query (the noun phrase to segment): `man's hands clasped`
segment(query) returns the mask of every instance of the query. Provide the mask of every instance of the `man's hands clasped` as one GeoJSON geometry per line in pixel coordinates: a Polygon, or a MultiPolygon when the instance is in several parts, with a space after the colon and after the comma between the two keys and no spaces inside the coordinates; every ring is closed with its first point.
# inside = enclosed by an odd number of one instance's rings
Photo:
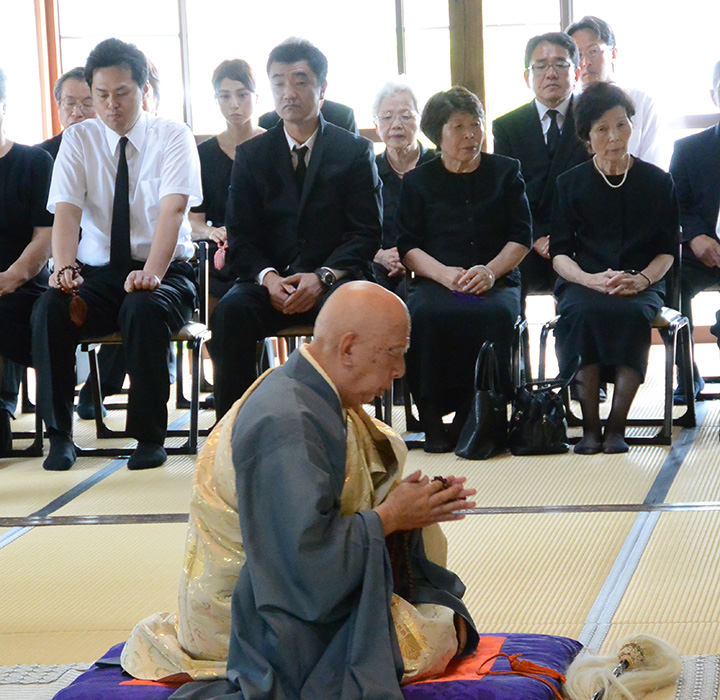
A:
{"type": "Polygon", "coordinates": [[[287,315],[308,312],[317,304],[325,289],[317,274],[313,273],[297,273],[284,278],[274,272],[267,272],[262,284],[268,289],[272,306],[278,311],[287,315]]]}
{"type": "Polygon", "coordinates": [[[461,509],[473,508],[475,503],[466,499],[476,494],[476,490],[465,488],[465,477],[447,476],[444,481],[432,480],[416,471],[402,481],[375,510],[381,518],[386,535],[399,530],[410,530],[422,528],[435,523],[462,519],[465,515],[455,512],[461,509]]]}

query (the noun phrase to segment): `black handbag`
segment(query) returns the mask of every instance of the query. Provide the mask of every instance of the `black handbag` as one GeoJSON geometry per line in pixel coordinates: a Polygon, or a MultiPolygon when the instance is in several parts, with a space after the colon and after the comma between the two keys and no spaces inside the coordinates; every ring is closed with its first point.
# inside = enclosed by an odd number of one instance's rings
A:
{"type": "Polygon", "coordinates": [[[470,411],[462,430],[454,454],[467,459],[476,460],[487,459],[504,450],[506,446],[508,422],[507,417],[507,402],[503,394],[493,342],[485,341],[478,354],[475,370],[475,393],[470,411]]]}
{"type": "Polygon", "coordinates": [[[574,374],[568,379],[558,379],[534,383],[527,383],[517,388],[513,403],[513,410],[508,433],[508,445],[513,455],[523,455],[561,454],[568,452],[567,424],[562,392],[572,380],[574,374]]]}

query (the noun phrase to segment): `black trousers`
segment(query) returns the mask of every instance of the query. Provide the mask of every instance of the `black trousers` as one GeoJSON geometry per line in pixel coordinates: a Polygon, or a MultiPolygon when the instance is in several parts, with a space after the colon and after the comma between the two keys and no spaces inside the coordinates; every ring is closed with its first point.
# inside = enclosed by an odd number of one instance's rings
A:
{"type": "Polygon", "coordinates": [[[213,363],[215,408],[219,420],[243,394],[256,378],[257,342],[291,326],[313,324],[319,310],[329,294],[340,286],[341,282],[324,294],[314,308],[302,314],[285,315],[272,307],[268,290],[263,285],[238,281],[220,301],[210,320],[212,339],[208,346],[213,363]]]}
{"type": "MultiPolygon", "coordinates": [[[[720,268],[709,268],[693,257],[687,257],[684,250],[681,271],[681,313],[689,319],[692,329],[693,325],[692,312],[692,299],[699,293],[715,285],[720,284],[720,268]]],[[[716,323],[711,328],[712,333],[719,338],[718,342],[720,345],[720,310],[716,315],[716,323]]]]}
{"type": "MultiPolygon", "coordinates": [[[[121,330],[123,351],[130,380],[127,420],[127,432],[136,440],[162,444],[167,430],[167,404],[169,397],[169,379],[167,356],[171,334],[188,322],[195,307],[197,293],[192,266],[188,263],[176,262],[171,264],[159,288],[153,291],[135,291],[128,294],[122,289],[127,274],[105,267],[84,266],[81,271],[84,280],[79,294],[89,307],[86,322],[79,329],[71,322],[69,312],[70,297],[57,289],[49,289],[34,306],[32,317],[32,348],[38,382],[38,408],[48,428],[55,432],[68,437],[72,435],[73,400],[76,381],[75,354],[78,343],[85,339],[121,330]]],[[[137,263],[138,270],[144,263],[137,263]]]]}

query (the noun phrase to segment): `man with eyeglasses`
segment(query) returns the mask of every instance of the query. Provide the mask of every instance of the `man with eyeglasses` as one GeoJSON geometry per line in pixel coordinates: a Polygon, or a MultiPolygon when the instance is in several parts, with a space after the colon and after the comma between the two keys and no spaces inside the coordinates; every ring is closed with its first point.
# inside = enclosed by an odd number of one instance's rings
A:
{"type": "MultiPolygon", "coordinates": [[[[615,82],[615,64],[617,56],[617,47],[614,33],[608,23],[598,17],[587,16],[569,25],[566,30],[578,46],[580,63],[580,83],[582,89],[596,82],[615,82]]],[[[646,93],[636,88],[626,88],[621,85],[633,101],[636,111],[632,119],[633,131],[628,144],[628,150],[632,155],[663,168],[667,168],[667,163],[660,155],[660,122],[653,99],[646,93]]]]}
{"type": "MultiPolygon", "coordinates": [[[[54,88],[54,94],[58,107],[58,117],[63,130],[71,126],[90,118],[95,118],[96,114],[89,86],[86,81],[83,67],[76,67],[61,75],[54,88]]],[[[45,150],[55,159],[57,155],[63,135],[62,131],[56,135],[44,141],[38,145],[45,150]]]]}
{"type": "Polygon", "coordinates": [[[535,95],[532,101],[494,120],[493,124],[494,152],[520,161],[533,219],[533,248],[521,264],[523,309],[526,296],[531,292],[551,293],[554,284],[555,276],[549,254],[550,221],[557,177],[567,170],[587,160],[590,156],[576,133],[573,115],[573,92],[579,73],[578,49],[574,42],[564,33],[548,33],[531,38],[527,45],[525,53],[525,82],[535,95]]]}

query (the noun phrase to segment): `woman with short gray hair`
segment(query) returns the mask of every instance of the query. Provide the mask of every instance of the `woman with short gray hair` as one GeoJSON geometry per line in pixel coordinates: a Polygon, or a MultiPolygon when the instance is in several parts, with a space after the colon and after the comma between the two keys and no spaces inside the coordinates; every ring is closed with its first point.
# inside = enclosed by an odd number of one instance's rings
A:
{"type": "Polygon", "coordinates": [[[420,128],[418,102],[410,86],[402,83],[386,83],[378,93],[373,104],[373,117],[378,134],[387,147],[376,158],[378,173],[383,183],[383,230],[381,246],[374,258],[374,274],[379,284],[405,297],[405,269],[399,258],[396,245],[395,216],[399,201],[400,191],[403,176],[418,165],[436,157],[435,153],[425,148],[418,140],[420,128]]]}

